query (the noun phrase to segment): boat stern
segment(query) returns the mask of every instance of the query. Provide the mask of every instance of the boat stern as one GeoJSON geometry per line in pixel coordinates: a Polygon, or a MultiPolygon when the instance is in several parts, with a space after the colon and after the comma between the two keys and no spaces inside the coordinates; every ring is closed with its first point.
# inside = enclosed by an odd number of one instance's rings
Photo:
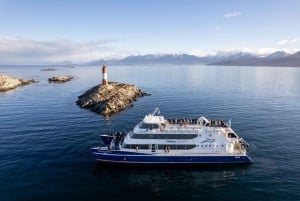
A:
{"type": "Polygon", "coordinates": [[[105,134],[101,135],[100,136],[100,137],[104,144],[105,145],[107,146],[111,144],[111,143],[114,138],[114,136],[105,134]]]}
{"type": "Polygon", "coordinates": [[[253,159],[249,156],[247,154],[246,156],[248,163],[252,163],[250,164],[254,163],[253,159]]]}

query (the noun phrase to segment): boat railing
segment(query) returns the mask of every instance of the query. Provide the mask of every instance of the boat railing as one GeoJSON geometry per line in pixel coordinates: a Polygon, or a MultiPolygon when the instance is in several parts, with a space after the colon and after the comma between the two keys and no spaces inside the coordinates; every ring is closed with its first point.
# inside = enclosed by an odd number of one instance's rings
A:
{"type": "Polygon", "coordinates": [[[189,130],[181,128],[177,129],[166,129],[162,131],[160,131],[160,132],[172,134],[178,134],[176,133],[181,134],[183,133],[188,134],[196,134],[198,133],[200,129],[194,129],[190,130],[189,128],[189,130]]]}
{"type": "Polygon", "coordinates": [[[161,127],[157,129],[147,130],[144,131],[145,133],[149,133],[149,130],[152,133],[175,133],[189,133],[194,134],[198,133],[201,129],[201,127],[197,126],[192,127],[192,126],[187,127],[183,126],[175,125],[169,126],[169,125],[165,127],[161,127]]]}
{"type": "MultiPolygon", "coordinates": [[[[154,133],[152,134],[159,133],[167,133],[172,134],[170,133],[178,134],[182,133],[193,134],[198,134],[201,129],[205,129],[209,132],[222,134],[225,135],[229,131],[227,128],[221,127],[214,127],[195,125],[188,125],[184,126],[176,125],[166,125],[168,126],[157,128],[159,129],[143,129],[139,130],[139,133],[154,133]]],[[[131,137],[133,133],[129,133],[130,138],[131,137]]]]}
{"type": "Polygon", "coordinates": [[[207,127],[209,126],[205,127],[208,131],[218,132],[222,132],[222,133],[227,131],[227,129],[223,127],[207,127]]]}
{"type": "Polygon", "coordinates": [[[176,124],[178,125],[169,125],[165,127],[161,127],[161,129],[160,127],[161,131],[166,131],[164,132],[171,131],[188,131],[186,132],[191,131],[198,131],[203,127],[199,125],[180,125],[176,124]]]}

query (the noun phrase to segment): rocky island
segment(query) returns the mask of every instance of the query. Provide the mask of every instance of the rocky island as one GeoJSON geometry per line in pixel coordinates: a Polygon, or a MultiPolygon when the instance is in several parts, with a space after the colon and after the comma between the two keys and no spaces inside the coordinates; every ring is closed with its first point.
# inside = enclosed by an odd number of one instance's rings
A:
{"type": "Polygon", "coordinates": [[[71,80],[72,79],[74,78],[71,76],[55,76],[53,77],[48,79],[49,82],[63,83],[71,80]]]}
{"type": "Polygon", "coordinates": [[[56,71],[56,69],[54,68],[49,68],[45,69],[41,69],[41,71],[56,71]]]}
{"type": "Polygon", "coordinates": [[[85,108],[89,109],[94,112],[98,113],[104,116],[110,116],[127,108],[131,106],[133,101],[140,97],[147,95],[149,95],[134,85],[122,83],[114,82],[109,82],[106,84],[100,84],[91,88],[77,98],[76,104],[80,106],[81,108],[85,108]]]}
{"type": "Polygon", "coordinates": [[[20,79],[10,76],[2,74],[0,74],[0,92],[3,92],[11,90],[16,88],[20,86],[23,86],[28,84],[38,82],[34,80],[33,79],[29,80],[24,79],[20,79]]]}

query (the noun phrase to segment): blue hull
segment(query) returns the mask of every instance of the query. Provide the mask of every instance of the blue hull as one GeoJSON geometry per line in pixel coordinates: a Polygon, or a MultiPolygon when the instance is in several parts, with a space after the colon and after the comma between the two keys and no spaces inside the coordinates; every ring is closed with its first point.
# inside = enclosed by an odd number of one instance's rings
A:
{"type": "Polygon", "coordinates": [[[162,156],[147,154],[136,153],[132,152],[128,152],[113,150],[97,151],[93,149],[93,154],[97,161],[102,162],[109,163],[136,164],[134,165],[143,164],[157,164],[155,165],[164,164],[227,164],[240,163],[238,164],[245,163],[253,163],[252,159],[247,156],[230,156],[226,155],[222,156],[169,156],[171,155],[162,156]]]}

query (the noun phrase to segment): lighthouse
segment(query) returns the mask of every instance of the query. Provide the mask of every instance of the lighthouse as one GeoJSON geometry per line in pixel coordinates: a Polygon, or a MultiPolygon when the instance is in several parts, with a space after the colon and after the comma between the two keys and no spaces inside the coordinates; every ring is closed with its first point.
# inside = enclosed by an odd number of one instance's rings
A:
{"type": "Polygon", "coordinates": [[[103,85],[107,85],[108,84],[107,75],[107,67],[104,65],[103,64],[102,70],[103,76],[102,83],[103,85]]]}

